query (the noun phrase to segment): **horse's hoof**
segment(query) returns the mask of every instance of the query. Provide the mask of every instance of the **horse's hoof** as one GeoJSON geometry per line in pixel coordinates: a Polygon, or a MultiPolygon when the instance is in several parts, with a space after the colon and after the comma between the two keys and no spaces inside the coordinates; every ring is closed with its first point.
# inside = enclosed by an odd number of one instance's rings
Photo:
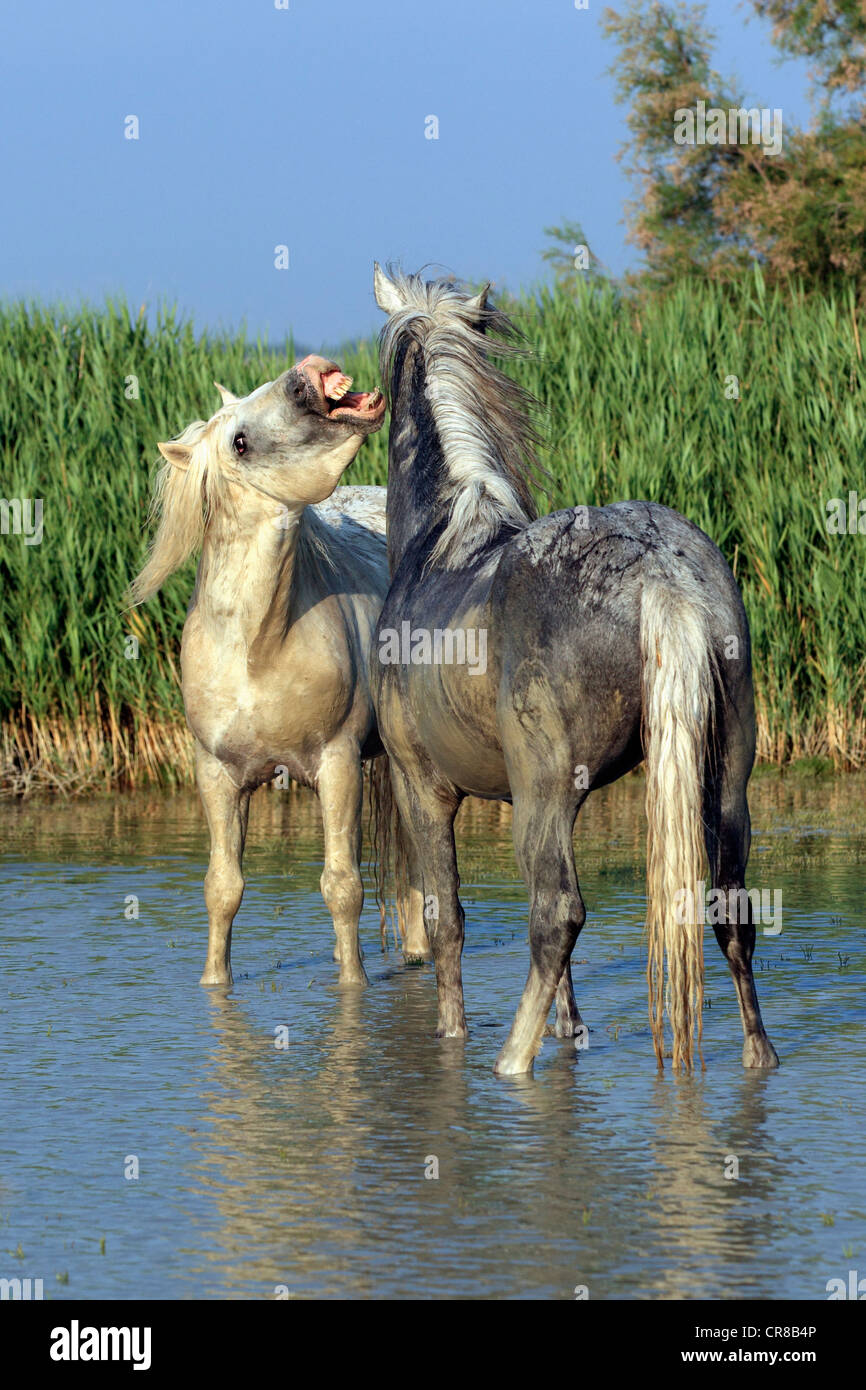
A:
{"type": "Polygon", "coordinates": [[[341,969],[339,976],[339,981],[340,985],[365,986],[370,982],[362,966],[357,968],[351,968],[341,969]]]}
{"type": "Polygon", "coordinates": [[[532,1076],[534,1067],[534,1056],[528,1059],[512,1058],[504,1057],[500,1052],[493,1069],[494,1074],[498,1077],[527,1076],[532,1076]]]}
{"type": "Polygon", "coordinates": [[[419,951],[403,951],[404,964],[408,966],[418,966],[430,963],[432,960],[432,953],[419,951]]]}
{"type": "Polygon", "coordinates": [[[436,1030],[434,1036],[437,1039],[451,1039],[455,1038],[464,1040],[468,1038],[468,1029],[464,1021],[463,1025],[446,1026],[441,1024],[436,1030]]]}
{"type": "Polygon", "coordinates": [[[561,1020],[557,1018],[553,1030],[553,1034],[556,1038],[563,1039],[573,1039],[586,1029],[580,1017],[576,1018],[569,1017],[561,1020]]]}
{"type": "Polygon", "coordinates": [[[493,1068],[494,1074],[498,1076],[532,1076],[535,1057],[539,1055],[543,1046],[543,1031],[533,1039],[524,1036],[515,1038],[510,1035],[502,1046],[493,1068]]]}
{"type": "Polygon", "coordinates": [[[771,1069],[778,1068],[780,1064],[778,1056],[773,1046],[766,1036],[754,1035],[747,1038],[743,1050],[743,1067],[748,1068],[762,1068],[771,1069]]]}
{"type": "Polygon", "coordinates": [[[210,987],[227,987],[233,985],[233,977],[230,969],[225,971],[210,970],[206,969],[199,981],[201,986],[210,987]]]}

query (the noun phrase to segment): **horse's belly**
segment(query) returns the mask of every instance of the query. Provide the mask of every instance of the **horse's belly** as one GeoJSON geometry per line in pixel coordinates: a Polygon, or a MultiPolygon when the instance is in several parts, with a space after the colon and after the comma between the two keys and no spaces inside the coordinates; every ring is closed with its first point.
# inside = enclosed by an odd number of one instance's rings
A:
{"type": "Polygon", "coordinates": [[[496,729],[494,710],[488,711],[486,719],[482,719],[480,709],[457,715],[453,706],[443,708],[436,699],[422,696],[415,706],[415,721],[418,732],[426,751],[443,775],[466,793],[489,799],[510,798],[509,784],[501,746],[495,741],[496,729]]]}
{"type": "Polygon", "coordinates": [[[511,800],[511,795],[504,762],[501,758],[497,759],[479,757],[477,748],[462,753],[458,751],[452,761],[443,753],[437,759],[438,766],[445,776],[465,793],[486,799],[499,800],[511,800]]]}
{"type": "Polygon", "coordinates": [[[209,701],[205,710],[187,712],[188,721],[197,739],[208,752],[232,769],[238,785],[257,785],[270,780],[284,770],[294,780],[309,783],[315,780],[321,748],[319,742],[310,731],[306,738],[296,725],[288,730],[285,719],[268,719],[267,713],[253,706],[238,704],[229,712],[209,701]]]}
{"type": "Polygon", "coordinates": [[[446,743],[436,738],[426,740],[426,748],[441,773],[465,793],[488,799],[510,799],[510,790],[504,762],[501,755],[493,755],[488,749],[479,749],[477,743],[464,742],[455,738],[446,743]]]}

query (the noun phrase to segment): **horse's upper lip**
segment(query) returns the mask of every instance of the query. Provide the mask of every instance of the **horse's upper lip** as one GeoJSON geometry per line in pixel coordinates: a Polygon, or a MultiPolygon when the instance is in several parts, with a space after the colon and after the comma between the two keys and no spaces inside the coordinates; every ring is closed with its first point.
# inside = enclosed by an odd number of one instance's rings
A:
{"type": "Polygon", "coordinates": [[[310,407],[322,416],[347,423],[358,422],[368,424],[380,423],[385,414],[385,401],[379,388],[369,392],[353,392],[348,389],[352,379],[345,376],[337,364],[313,354],[299,362],[297,369],[303,376],[309,388],[308,401],[310,407]]]}

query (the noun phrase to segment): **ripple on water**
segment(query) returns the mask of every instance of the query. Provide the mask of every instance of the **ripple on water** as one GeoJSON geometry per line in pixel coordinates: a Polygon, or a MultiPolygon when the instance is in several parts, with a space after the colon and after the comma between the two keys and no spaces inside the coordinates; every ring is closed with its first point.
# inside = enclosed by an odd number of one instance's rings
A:
{"type": "Polygon", "coordinates": [[[430,969],[404,969],[397,953],[379,953],[377,913],[366,908],[362,928],[371,988],[345,992],[336,987],[330,921],[318,894],[322,839],[315,802],[303,792],[254,799],[247,860],[248,890],[234,934],[235,988],[226,994],[198,988],[206,925],[200,889],[208,850],[203,818],[193,796],[136,796],[64,806],[4,807],[0,905],[5,926],[0,1054],[0,1248],[1,1275],[41,1276],[55,1297],[271,1296],[279,1284],[297,1296],[570,1297],[583,1284],[594,1298],[823,1298],[827,1281],[866,1259],[860,1156],[864,1103],[862,872],[866,843],[856,779],[803,785],[764,775],[753,784],[754,851],[750,883],[783,894],[783,932],[758,936],[756,977],[765,1017],[784,1064],[774,1075],[742,1070],[739,1016],[726,967],[708,931],[703,1074],[657,1077],[648,1031],[644,979],[642,782],[631,777],[592,798],[579,819],[575,850],[589,918],[575,952],[575,989],[590,1030],[588,1050],[548,1039],[532,1080],[497,1081],[490,1071],[516,1006],[527,968],[525,895],[514,869],[508,809],[467,803],[457,824],[467,925],[465,980],[472,1035],[466,1043],[434,1041],[435,993],[430,969]],[[132,894],[139,918],[124,916],[132,894]]]}

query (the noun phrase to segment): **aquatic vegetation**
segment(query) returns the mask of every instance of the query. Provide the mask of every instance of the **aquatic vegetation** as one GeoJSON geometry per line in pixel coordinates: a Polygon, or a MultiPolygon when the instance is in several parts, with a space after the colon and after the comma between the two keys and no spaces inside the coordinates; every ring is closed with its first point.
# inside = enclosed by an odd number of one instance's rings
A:
{"type": "MultiPolygon", "coordinates": [[[[777,764],[809,758],[813,766],[857,767],[866,762],[866,570],[857,491],[866,441],[865,326],[852,298],[767,291],[758,275],[729,288],[690,283],[638,303],[603,285],[571,293],[550,288],[505,301],[526,335],[533,355],[507,363],[506,370],[541,400],[542,460],[552,474],[552,505],[595,504],[632,496],[660,501],[683,512],[709,533],[731,561],[752,626],[760,758],[777,764]],[[828,530],[833,498],[848,507],[845,533],[828,530]]],[[[9,304],[0,310],[0,454],[4,499],[43,499],[42,541],[14,532],[13,517],[0,540],[0,785],[15,795],[41,787],[72,791],[95,784],[186,781],[191,777],[190,739],[183,721],[177,665],[192,570],[186,566],[148,608],[125,613],[121,596],[146,553],[147,510],[157,445],[217,405],[215,378],[240,393],[280,374],[296,357],[291,340],[276,348],[238,334],[204,338],[166,309],[153,322],[115,302],[98,309],[9,304]]],[[[387,429],[369,439],[346,481],[386,482],[387,429]]],[[[375,381],[376,349],[371,339],[338,351],[348,375],[375,381]]]]}

